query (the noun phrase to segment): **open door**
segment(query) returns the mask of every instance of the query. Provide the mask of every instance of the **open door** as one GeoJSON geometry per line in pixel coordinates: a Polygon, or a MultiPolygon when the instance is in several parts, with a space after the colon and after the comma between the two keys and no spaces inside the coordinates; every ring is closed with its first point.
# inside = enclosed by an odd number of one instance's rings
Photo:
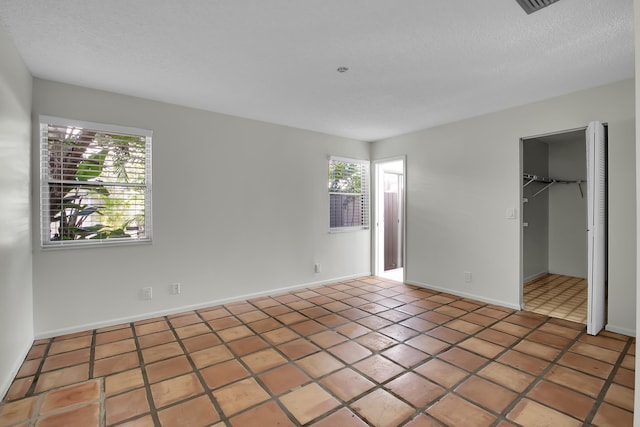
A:
{"type": "Polygon", "coordinates": [[[375,231],[373,235],[374,241],[372,258],[374,274],[394,280],[403,281],[404,275],[405,223],[404,218],[405,190],[405,157],[400,157],[389,159],[374,161],[375,173],[375,231]]]}
{"type": "Polygon", "coordinates": [[[597,122],[591,122],[586,131],[587,173],[588,187],[587,196],[588,212],[587,216],[588,240],[588,301],[587,334],[596,335],[604,328],[606,304],[605,275],[606,258],[605,258],[606,194],[605,132],[603,124],[597,122]]]}
{"type": "Polygon", "coordinates": [[[401,201],[403,181],[403,176],[395,172],[384,172],[384,201],[383,219],[384,223],[384,271],[391,270],[402,267],[401,214],[401,201]]]}

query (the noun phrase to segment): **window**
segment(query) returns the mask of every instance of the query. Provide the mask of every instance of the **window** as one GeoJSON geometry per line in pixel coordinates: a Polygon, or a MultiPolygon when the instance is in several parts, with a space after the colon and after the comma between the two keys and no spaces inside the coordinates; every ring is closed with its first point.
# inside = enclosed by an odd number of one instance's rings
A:
{"type": "Polygon", "coordinates": [[[329,172],[328,187],[329,191],[330,225],[331,230],[367,229],[369,225],[369,161],[331,157],[329,161],[329,172]]]}
{"type": "Polygon", "coordinates": [[[46,117],[41,117],[40,123],[41,147],[40,153],[41,171],[41,242],[43,247],[54,247],[114,243],[151,242],[151,131],[46,117]]]}

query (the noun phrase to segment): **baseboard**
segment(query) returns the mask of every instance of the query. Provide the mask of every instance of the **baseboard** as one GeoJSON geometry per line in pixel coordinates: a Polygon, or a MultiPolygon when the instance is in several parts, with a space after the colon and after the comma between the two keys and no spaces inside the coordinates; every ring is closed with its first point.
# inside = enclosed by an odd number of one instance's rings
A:
{"type": "Polygon", "coordinates": [[[405,280],[405,283],[421,287],[427,289],[450,294],[466,298],[474,299],[483,302],[516,310],[520,310],[520,306],[516,304],[512,304],[508,302],[500,300],[496,300],[488,298],[482,296],[445,288],[430,285],[415,281],[405,280]]]}
{"type": "Polygon", "coordinates": [[[104,321],[77,325],[70,327],[37,332],[35,339],[41,339],[101,328],[153,318],[165,316],[182,312],[205,308],[240,301],[271,295],[288,292],[299,289],[308,288],[349,280],[370,276],[371,272],[362,273],[300,284],[263,291],[249,294],[245,294],[217,300],[212,300],[200,303],[175,307],[164,310],[143,313],[136,315],[110,319],[104,321]]]}
{"type": "Polygon", "coordinates": [[[22,355],[17,359],[12,365],[11,369],[6,372],[7,376],[1,380],[0,384],[0,402],[3,401],[12,383],[21,367],[29,352],[32,346],[33,339],[20,354],[22,355]]]}
{"type": "Polygon", "coordinates": [[[619,327],[612,325],[607,324],[605,327],[605,330],[616,333],[631,337],[636,337],[636,331],[631,329],[619,327]]]}
{"type": "Polygon", "coordinates": [[[523,283],[525,283],[536,280],[550,273],[547,271],[543,271],[545,272],[540,272],[529,276],[524,278],[523,279],[523,283]]]}

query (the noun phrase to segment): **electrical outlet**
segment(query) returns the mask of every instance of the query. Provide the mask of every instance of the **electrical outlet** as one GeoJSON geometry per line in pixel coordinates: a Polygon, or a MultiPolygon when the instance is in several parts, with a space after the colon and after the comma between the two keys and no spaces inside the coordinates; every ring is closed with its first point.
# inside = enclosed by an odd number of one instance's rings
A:
{"type": "Polygon", "coordinates": [[[472,282],[472,273],[468,271],[465,271],[464,274],[464,281],[468,283],[472,282]]]}
{"type": "Polygon", "coordinates": [[[315,266],[315,273],[320,273],[321,271],[321,265],[320,263],[316,263],[315,266]]]}
{"type": "Polygon", "coordinates": [[[141,291],[141,295],[143,300],[148,300],[152,299],[152,287],[143,287],[141,291]]]}
{"type": "Polygon", "coordinates": [[[170,294],[175,295],[177,295],[181,293],[181,284],[179,283],[174,283],[170,285],[170,294]]]}

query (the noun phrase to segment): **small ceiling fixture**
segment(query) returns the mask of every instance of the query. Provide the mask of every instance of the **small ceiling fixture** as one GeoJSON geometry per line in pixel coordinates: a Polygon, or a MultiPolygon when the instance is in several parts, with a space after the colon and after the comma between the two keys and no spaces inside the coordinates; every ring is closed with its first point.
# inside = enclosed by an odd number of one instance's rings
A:
{"type": "Polygon", "coordinates": [[[558,1],[559,0],[516,0],[517,3],[524,9],[527,14],[530,14],[537,11],[558,1]]]}
{"type": "Polygon", "coordinates": [[[348,67],[342,66],[340,67],[338,67],[337,70],[339,73],[344,73],[348,71],[349,69],[348,67]]]}

